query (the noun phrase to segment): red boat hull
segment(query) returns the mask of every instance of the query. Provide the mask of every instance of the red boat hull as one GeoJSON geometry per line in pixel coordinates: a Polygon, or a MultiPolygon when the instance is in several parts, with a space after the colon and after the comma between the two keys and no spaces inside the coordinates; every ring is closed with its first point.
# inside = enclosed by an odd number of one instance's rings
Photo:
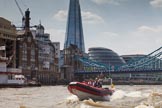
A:
{"type": "Polygon", "coordinates": [[[88,85],[89,84],[78,82],[72,82],[68,85],[68,89],[72,94],[77,95],[80,100],[87,99],[92,98],[90,99],[98,100],[102,100],[106,101],[104,100],[109,100],[111,95],[112,95],[113,91],[112,91],[108,89],[100,88],[88,85]]]}

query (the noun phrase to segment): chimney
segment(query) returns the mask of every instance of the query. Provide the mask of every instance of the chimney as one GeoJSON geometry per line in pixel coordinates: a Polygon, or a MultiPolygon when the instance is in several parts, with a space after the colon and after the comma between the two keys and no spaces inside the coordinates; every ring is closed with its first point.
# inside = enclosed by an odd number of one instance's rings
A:
{"type": "Polygon", "coordinates": [[[25,17],[23,15],[22,20],[22,28],[24,31],[25,27],[25,17]]]}
{"type": "Polygon", "coordinates": [[[25,12],[25,29],[28,30],[30,29],[30,14],[29,7],[25,12]]]}

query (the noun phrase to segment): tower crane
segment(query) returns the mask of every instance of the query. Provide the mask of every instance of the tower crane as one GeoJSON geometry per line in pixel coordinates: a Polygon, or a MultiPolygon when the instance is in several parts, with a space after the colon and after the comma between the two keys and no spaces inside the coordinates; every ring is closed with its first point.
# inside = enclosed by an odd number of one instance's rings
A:
{"type": "MultiPolygon", "coordinates": [[[[18,0],[15,0],[15,2],[22,16],[22,27],[15,27],[18,28],[25,28],[25,20],[26,20],[22,10],[20,7],[20,6],[17,1],[18,0]]],[[[35,25],[34,26],[30,26],[30,28],[34,27],[38,27],[35,25]]]]}
{"type": "Polygon", "coordinates": [[[15,0],[15,2],[22,16],[23,17],[24,17],[23,12],[18,3],[17,0],[15,0]]]}
{"type": "Polygon", "coordinates": [[[22,27],[17,27],[20,28],[24,28],[25,26],[25,17],[22,10],[19,5],[17,1],[18,0],[15,0],[15,2],[22,16],[22,27]]]}

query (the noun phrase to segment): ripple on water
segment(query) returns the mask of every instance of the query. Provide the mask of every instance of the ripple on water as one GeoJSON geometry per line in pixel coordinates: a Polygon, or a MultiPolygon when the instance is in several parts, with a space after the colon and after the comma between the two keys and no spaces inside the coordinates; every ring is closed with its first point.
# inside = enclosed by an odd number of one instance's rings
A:
{"type": "Polygon", "coordinates": [[[87,100],[79,101],[79,99],[75,96],[70,94],[68,91],[66,86],[45,86],[37,88],[31,88],[11,89],[0,89],[0,108],[24,108],[22,107],[29,108],[102,108],[106,107],[119,108],[158,108],[162,107],[162,93],[162,86],[150,86],[144,85],[146,86],[116,86],[116,89],[114,93],[111,97],[111,101],[96,101],[91,99],[87,100]],[[148,107],[148,105],[152,106],[153,107],[148,107]]]}

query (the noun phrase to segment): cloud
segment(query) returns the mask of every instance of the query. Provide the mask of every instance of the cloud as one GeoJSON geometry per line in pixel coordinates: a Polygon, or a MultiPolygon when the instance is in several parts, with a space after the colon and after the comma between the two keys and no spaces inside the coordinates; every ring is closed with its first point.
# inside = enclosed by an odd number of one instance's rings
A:
{"type": "MultiPolygon", "coordinates": [[[[162,43],[161,39],[162,41],[161,33],[162,35],[162,25],[154,26],[156,27],[146,26],[145,25],[143,26],[138,27],[136,31],[131,33],[130,34],[130,41],[131,39],[134,40],[134,44],[138,47],[141,52],[146,52],[147,49],[150,52],[146,53],[147,54],[155,50],[160,47],[161,47],[162,43]]],[[[132,42],[133,44],[133,41],[132,42]]]]}
{"type": "Polygon", "coordinates": [[[67,17],[67,11],[63,10],[59,10],[54,16],[54,18],[58,20],[59,21],[66,21],[67,17]]]}
{"type": "Polygon", "coordinates": [[[104,22],[103,18],[98,15],[88,11],[86,11],[84,12],[83,10],[82,14],[83,22],[88,23],[100,23],[104,22]]]}
{"type": "MultiPolygon", "coordinates": [[[[82,14],[82,18],[84,23],[89,23],[93,24],[100,23],[104,22],[104,19],[100,16],[94,13],[87,11],[82,11],[81,14],[82,14]]],[[[55,19],[59,21],[66,21],[67,19],[67,13],[69,13],[65,10],[59,10],[54,16],[55,19]]]]}
{"type": "Polygon", "coordinates": [[[138,27],[133,31],[125,33],[116,33],[109,31],[107,31],[97,34],[90,39],[88,40],[86,40],[86,45],[88,45],[88,47],[103,47],[111,49],[116,52],[120,55],[124,54],[148,54],[152,52],[158,48],[161,47],[162,43],[162,35],[161,37],[162,31],[162,25],[155,26],[155,27],[143,25],[138,27]]]}
{"type": "MultiPolygon", "coordinates": [[[[143,25],[136,28],[133,32],[123,33],[119,33],[108,31],[103,32],[96,34],[92,36],[86,36],[85,34],[85,42],[86,48],[95,47],[103,47],[111,49],[116,52],[120,55],[125,54],[148,54],[153,51],[160,47],[162,44],[162,36],[161,38],[162,30],[162,25],[156,26],[155,27],[143,25]]],[[[50,37],[53,42],[57,42],[56,41],[60,42],[61,48],[62,50],[63,48],[65,37],[65,30],[52,28],[54,29],[47,29],[46,32],[49,33],[50,33],[51,37],[50,37]]]]}
{"type": "Polygon", "coordinates": [[[137,28],[138,32],[148,33],[149,32],[154,33],[158,33],[162,32],[162,26],[151,27],[147,26],[143,25],[145,26],[141,26],[137,28]]]}
{"type": "Polygon", "coordinates": [[[101,34],[101,35],[106,36],[112,37],[117,36],[119,36],[119,34],[111,32],[104,32],[102,33],[101,34]]]}
{"type": "Polygon", "coordinates": [[[102,4],[107,4],[120,5],[122,3],[120,2],[125,2],[127,0],[90,0],[97,4],[101,5],[102,4]]]}
{"type": "Polygon", "coordinates": [[[158,8],[162,8],[162,0],[153,0],[151,1],[150,2],[150,3],[153,7],[158,8]]]}
{"type": "Polygon", "coordinates": [[[60,46],[62,50],[63,48],[63,46],[65,38],[65,30],[57,29],[53,29],[55,28],[51,29],[47,29],[46,32],[50,34],[50,38],[52,42],[60,42],[60,46]]]}

